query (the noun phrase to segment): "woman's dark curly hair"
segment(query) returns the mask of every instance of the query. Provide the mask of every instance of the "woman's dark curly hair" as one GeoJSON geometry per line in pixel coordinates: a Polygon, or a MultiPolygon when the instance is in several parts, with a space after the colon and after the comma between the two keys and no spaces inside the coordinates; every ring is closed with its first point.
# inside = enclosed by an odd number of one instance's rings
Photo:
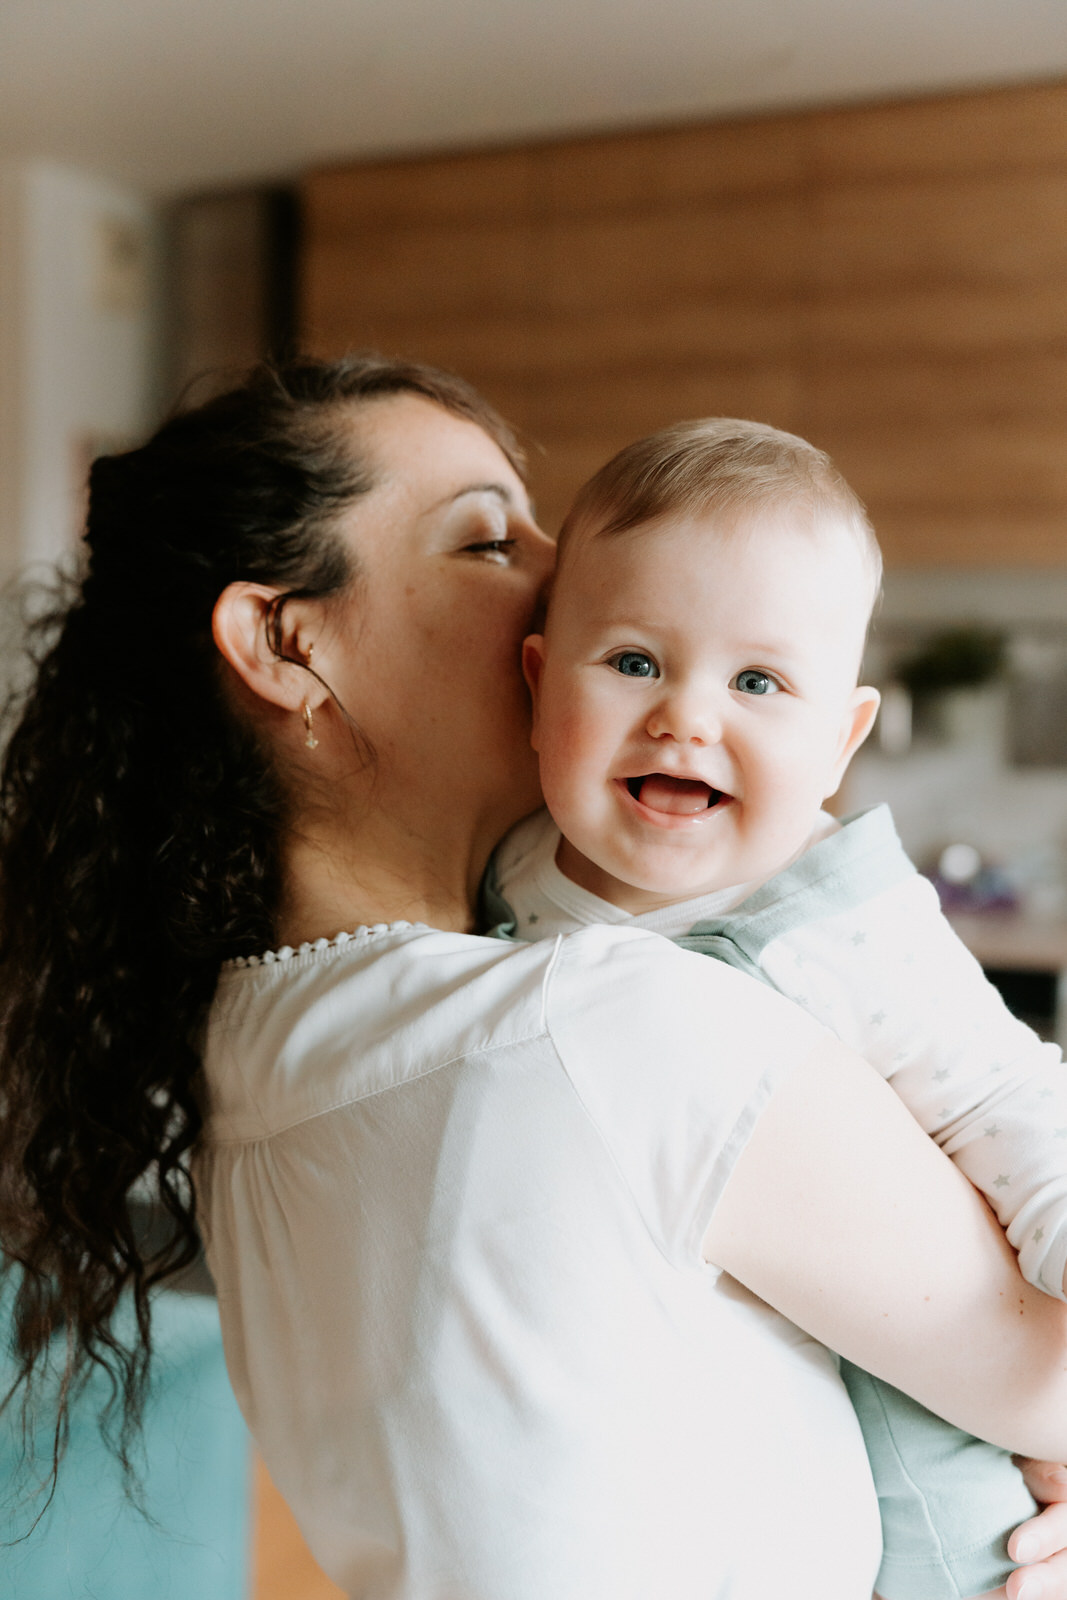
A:
{"type": "Polygon", "coordinates": [[[18,703],[0,778],[0,1245],[15,1284],[13,1341],[25,1417],[52,1350],[64,1368],[55,1423],[52,1481],[66,1440],[70,1401],[94,1366],[110,1375],[118,1451],[125,1466],[143,1405],[151,1351],[149,1290],[197,1254],[196,1203],[188,1159],[202,1124],[199,1090],[201,1034],[222,962],[272,945],[287,799],[270,755],[229,710],[210,624],[217,596],[232,581],[248,580],[278,588],[272,645],[279,651],[284,600],[337,594],[355,575],[336,520],[374,481],[352,421],[361,407],[382,396],[417,394],[482,427],[521,471],[521,453],[505,424],[461,379],[421,366],[361,355],[333,363],[304,360],[254,371],[241,385],[171,419],[141,448],[96,461],[90,474],[86,571],[71,601],[35,627],[39,645],[34,681],[18,703]],[[130,1191],[147,1182],[168,1222],[164,1242],[147,1245],[136,1226],[130,1191]],[[112,1331],[113,1312],[124,1294],[132,1295],[138,1337],[130,1349],[112,1331]]]}

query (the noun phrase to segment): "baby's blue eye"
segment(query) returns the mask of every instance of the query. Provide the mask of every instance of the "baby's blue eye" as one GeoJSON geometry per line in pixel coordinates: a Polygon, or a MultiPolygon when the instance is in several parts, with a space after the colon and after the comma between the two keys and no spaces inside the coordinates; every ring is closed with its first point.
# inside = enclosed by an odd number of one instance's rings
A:
{"type": "Polygon", "coordinates": [[[653,660],[642,652],[632,651],[625,651],[611,658],[610,665],[622,675],[640,678],[655,678],[659,676],[658,669],[653,660]]]}
{"type": "Polygon", "coordinates": [[[775,679],[766,673],[755,669],[746,669],[736,676],[733,686],[742,693],[760,696],[779,692],[779,686],[775,679]]]}

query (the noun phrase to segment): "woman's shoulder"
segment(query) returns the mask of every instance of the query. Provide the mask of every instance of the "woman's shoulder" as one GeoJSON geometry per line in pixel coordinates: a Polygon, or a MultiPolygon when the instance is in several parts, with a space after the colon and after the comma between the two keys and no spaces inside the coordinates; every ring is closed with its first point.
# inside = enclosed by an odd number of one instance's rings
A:
{"type": "Polygon", "coordinates": [[[709,957],[680,949],[656,933],[630,927],[594,926],[561,938],[546,995],[546,1023],[559,1063],[623,1177],[651,1235],[669,1260],[702,1268],[701,1244],[711,1213],[759,1116],[782,1082],[825,1037],[825,1030],[804,1012],[765,985],[709,957]]]}
{"type": "Polygon", "coordinates": [[[565,1037],[576,1029],[599,1029],[609,1036],[659,1042],[664,1049],[690,1050],[697,1041],[703,1049],[715,1041],[798,1041],[823,1031],[804,1012],[772,989],[719,961],[682,949],[660,934],[630,925],[594,925],[560,938],[548,993],[547,1014],[554,1034],[565,1037]]]}
{"type": "MultiPolygon", "coordinates": [[[[407,923],[384,924],[225,965],[207,1025],[204,1053],[210,1137],[219,1140],[262,1138],[334,1107],[389,1090],[471,1056],[517,1047],[546,1036],[547,997],[552,991],[560,941],[521,944],[407,923]]],[[[597,950],[601,972],[610,970],[610,948],[624,930],[590,929],[584,942],[597,950]]]]}
{"type": "Polygon", "coordinates": [[[624,1055],[633,1060],[649,1051],[691,1051],[695,1036],[726,1041],[792,1038],[804,1019],[786,1001],[706,958],[685,953],[657,935],[629,927],[599,925],[532,945],[432,929],[411,923],[362,929],[350,936],[284,950],[224,969],[207,1027],[204,1056],[210,1139],[221,1141],[263,1138],[338,1107],[395,1089],[469,1058],[539,1047],[576,1075],[624,1055]]]}

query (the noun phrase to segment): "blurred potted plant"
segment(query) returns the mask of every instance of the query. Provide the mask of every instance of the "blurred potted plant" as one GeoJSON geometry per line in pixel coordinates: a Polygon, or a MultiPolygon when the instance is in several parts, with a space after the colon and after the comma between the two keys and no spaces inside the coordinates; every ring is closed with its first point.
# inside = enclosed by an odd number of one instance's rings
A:
{"type": "Polygon", "coordinates": [[[897,665],[893,677],[913,698],[918,728],[951,743],[1003,745],[1007,641],[1002,631],[975,624],[940,631],[897,665]]]}

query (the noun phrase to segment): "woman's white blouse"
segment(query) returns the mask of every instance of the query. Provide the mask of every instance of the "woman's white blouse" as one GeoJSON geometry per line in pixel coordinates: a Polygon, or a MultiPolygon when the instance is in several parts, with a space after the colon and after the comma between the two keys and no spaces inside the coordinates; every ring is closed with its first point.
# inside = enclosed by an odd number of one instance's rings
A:
{"type": "Polygon", "coordinates": [[[233,1386],[266,1461],[324,1569],[351,1595],[374,1600],[843,1600],[868,1600],[880,1553],[876,1506],[856,1423],[828,1352],[701,1259],[701,1240],[739,1151],[776,1086],[823,1035],[819,1025],[758,984],[650,934],[604,926],[526,947],[398,924],[224,970],[205,1050],[209,1114],[197,1175],[233,1386]]]}

